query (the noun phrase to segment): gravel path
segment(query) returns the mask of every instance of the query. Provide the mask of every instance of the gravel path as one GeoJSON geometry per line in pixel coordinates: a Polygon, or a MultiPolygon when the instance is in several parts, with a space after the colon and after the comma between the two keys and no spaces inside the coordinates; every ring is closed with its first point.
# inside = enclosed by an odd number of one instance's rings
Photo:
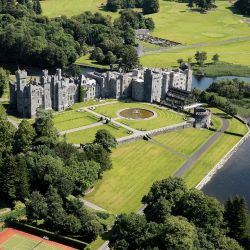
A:
{"type": "Polygon", "coordinates": [[[81,198],[80,200],[84,203],[84,205],[97,211],[102,211],[102,212],[106,211],[106,210],[88,201],[81,198]]]}

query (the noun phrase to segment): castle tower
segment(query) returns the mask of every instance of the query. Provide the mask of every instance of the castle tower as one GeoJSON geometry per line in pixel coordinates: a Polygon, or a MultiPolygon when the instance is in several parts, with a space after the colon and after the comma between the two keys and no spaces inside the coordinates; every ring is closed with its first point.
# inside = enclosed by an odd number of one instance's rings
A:
{"type": "Polygon", "coordinates": [[[16,76],[17,89],[18,91],[22,91],[25,87],[27,84],[27,72],[24,70],[19,70],[15,72],[16,76]]]}
{"type": "Polygon", "coordinates": [[[192,71],[191,69],[187,69],[183,72],[186,74],[186,91],[191,92],[192,86],[192,71]]]}
{"type": "Polygon", "coordinates": [[[62,79],[62,70],[60,69],[56,69],[56,75],[58,76],[58,80],[61,81],[62,79]]]}

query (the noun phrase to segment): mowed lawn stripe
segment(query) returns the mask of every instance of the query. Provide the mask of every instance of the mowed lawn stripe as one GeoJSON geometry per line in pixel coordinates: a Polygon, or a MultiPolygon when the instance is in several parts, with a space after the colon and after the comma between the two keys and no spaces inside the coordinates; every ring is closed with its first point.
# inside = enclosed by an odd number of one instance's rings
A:
{"type": "Polygon", "coordinates": [[[169,147],[178,152],[188,156],[192,156],[209,138],[211,135],[212,137],[213,132],[205,129],[201,129],[187,128],[189,129],[180,130],[175,132],[171,132],[157,136],[154,137],[155,140],[169,147]]]}
{"type": "Polygon", "coordinates": [[[68,144],[69,143],[76,144],[85,143],[89,143],[93,141],[95,137],[96,132],[101,129],[105,129],[109,131],[116,139],[130,135],[126,132],[129,132],[124,128],[122,127],[118,128],[114,128],[109,125],[102,125],[100,126],[99,126],[75,132],[69,133],[66,136],[68,144]]]}
{"type": "Polygon", "coordinates": [[[74,110],[72,111],[66,111],[58,114],[54,116],[53,120],[57,129],[61,131],[67,130],[80,127],[91,124],[97,122],[97,119],[91,114],[87,112],[78,112],[74,110]]]}
{"type": "Polygon", "coordinates": [[[185,161],[185,160],[167,151],[162,147],[143,141],[138,141],[119,146],[112,154],[113,168],[110,170],[104,173],[102,180],[98,181],[93,192],[85,197],[88,200],[114,213],[129,212],[135,211],[140,208],[143,195],[147,193],[153,182],[167,177],[173,174],[185,161]]]}

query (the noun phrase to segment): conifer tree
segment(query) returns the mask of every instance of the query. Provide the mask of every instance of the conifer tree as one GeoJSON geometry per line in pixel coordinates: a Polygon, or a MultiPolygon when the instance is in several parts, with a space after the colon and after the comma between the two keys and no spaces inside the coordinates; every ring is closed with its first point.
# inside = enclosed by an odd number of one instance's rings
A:
{"type": "Polygon", "coordinates": [[[36,135],[35,130],[29,122],[25,120],[23,120],[20,124],[18,129],[15,134],[14,139],[14,151],[17,153],[22,152],[26,152],[29,150],[33,140],[34,139],[36,135]]]}
{"type": "Polygon", "coordinates": [[[248,211],[247,204],[245,198],[242,198],[238,196],[234,197],[236,198],[229,198],[226,203],[225,205],[225,209],[224,218],[229,229],[228,236],[235,239],[240,242],[246,237],[249,228],[248,227],[248,211]]]}

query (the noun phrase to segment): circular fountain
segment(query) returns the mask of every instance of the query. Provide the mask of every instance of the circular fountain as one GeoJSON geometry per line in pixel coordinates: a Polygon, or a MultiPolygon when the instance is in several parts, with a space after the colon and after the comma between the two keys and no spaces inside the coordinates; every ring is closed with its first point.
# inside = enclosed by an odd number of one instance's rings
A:
{"type": "Polygon", "coordinates": [[[156,113],[150,110],[145,109],[141,108],[127,108],[129,109],[124,109],[118,112],[118,115],[123,118],[138,120],[145,119],[150,119],[155,117],[156,115],[156,113]]]}

